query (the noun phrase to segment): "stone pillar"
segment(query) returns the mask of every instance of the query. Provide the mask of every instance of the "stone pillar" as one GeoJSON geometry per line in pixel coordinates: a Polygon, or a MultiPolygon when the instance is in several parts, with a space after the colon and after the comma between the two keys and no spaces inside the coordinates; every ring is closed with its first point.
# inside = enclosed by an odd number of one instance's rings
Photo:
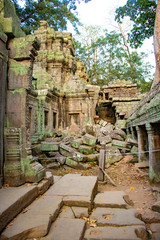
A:
{"type": "Polygon", "coordinates": [[[104,172],[102,171],[105,171],[105,166],[106,152],[106,146],[104,142],[101,144],[101,147],[99,159],[99,165],[98,180],[100,181],[104,181],[104,172]]]}
{"type": "Polygon", "coordinates": [[[151,181],[153,181],[160,182],[160,148],[160,135],[157,128],[154,128],[151,124],[147,124],[146,127],[148,136],[149,152],[149,177],[151,181]]]}
{"type": "Polygon", "coordinates": [[[139,162],[140,162],[145,159],[144,147],[143,134],[141,127],[137,126],[136,128],[138,136],[138,154],[139,162]]]}
{"type": "Polygon", "coordinates": [[[3,173],[4,155],[4,135],[3,131],[4,127],[5,106],[6,85],[6,75],[7,67],[8,53],[6,47],[7,36],[4,33],[3,36],[1,31],[0,34],[0,188],[3,182],[3,173]]]}

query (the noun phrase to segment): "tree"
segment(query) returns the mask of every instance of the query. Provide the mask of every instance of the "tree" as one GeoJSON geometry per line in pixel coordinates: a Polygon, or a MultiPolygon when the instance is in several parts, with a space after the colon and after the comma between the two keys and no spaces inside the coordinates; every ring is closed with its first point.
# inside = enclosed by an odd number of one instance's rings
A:
{"type": "Polygon", "coordinates": [[[86,3],[92,0],[22,0],[21,2],[23,2],[23,6],[20,5],[20,1],[21,0],[12,0],[15,6],[17,14],[19,17],[21,21],[21,26],[27,35],[28,34],[32,33],[39,25],[39,21],[42,20],[46,20],[49,24],[52,27],[56,30],[66,30],[67,28],[67,21],[70,21],[75,29],[77,29],[77,24],[81,23],[79,22],[77,15],[76,8],[77,10],[77,4],[83,1],[86,3]]]}
{"type": "MultiPolygon", "coordinates": [[[[89,76],[90,83],[97,84],[101,86],[115,79],[123,80],[124,79],[128,80],[132,80],[133,83],[137,83],[141,90],[145,91],[149,90],[153,77],[151,73],[151,66],[149,63],[145,63],[144,59],[147,55],[143,53],[139,53],[135,50],[130,50],[129,44],[125,42],[125,36],[114,31],[110,32],[110,33],[106,30],[98,37],[90,33],[87,41],[76,41],[76,49],[78,49],[75,55],[83,61],[87,69],[87,72],[89,76]],[[151,80],[150,82],[146,82],[145,79],[151,80]],[[89,52],[89,58],[87,53],[87,52],[89,52]],[[88,42],[89,44],[85,43],[88,42]]],[[[82,33],[83,37],[86,34],[82,33]]]]}
{"type": "Polygon", "coordinates": [[[157,7],[156,1],[152,0],[127,0],[127,4],[122,7],[117,8],[116,11],[116,15],[115,19],[120,23],[122,19],[127,16],[131,19],[130,20],[134,22],[133,27],[131,31],[132,32],[128,34],[128,39],[131,45],[136,48],[142,45],[145,38],[150,38],[154,33],[154,27],[156,11],[156,5],[157,7]]]}

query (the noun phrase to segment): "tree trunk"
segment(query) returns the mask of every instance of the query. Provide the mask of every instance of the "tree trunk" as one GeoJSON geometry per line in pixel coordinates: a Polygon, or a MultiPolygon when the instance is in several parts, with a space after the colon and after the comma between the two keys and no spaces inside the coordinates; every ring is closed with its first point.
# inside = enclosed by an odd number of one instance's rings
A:
{"type": "Polygon", "coordinates": [[[152,85],[152,88],[158,83],[160,82],[160,0],[158,0],[157,8],[156,13],[155,27],[154,34],[154,49],[155,53],[156,67],[155,76],[154,81],[152,85]]]}

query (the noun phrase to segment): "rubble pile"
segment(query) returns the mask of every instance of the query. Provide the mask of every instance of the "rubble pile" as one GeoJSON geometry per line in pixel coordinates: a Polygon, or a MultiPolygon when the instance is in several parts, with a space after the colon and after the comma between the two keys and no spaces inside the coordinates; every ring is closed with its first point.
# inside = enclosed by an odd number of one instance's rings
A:
{"type": "Polygon", "coordinates": [[[128,137],[124,130],[118,128],[112,124],[107,122],[103,120],[101,120],[94,125],[87,125],[84,130],[82,134],[71,136],[65,136],[65,133],[56,132],[52,138],[48,138],[40,144],[32,148],[32,153],[34,156],[38,156],[39,161],[48,168],[57,168],[63,165],[73,168],[78,169],[85,170],[91,167],[92,163],[98,163],[99,155],[102,143],[105,143],[106,147],[106,165],[109,166],[114,163],[121,160],[123,158],[123,154],[131,152],[132,153],[137,153],[137,140],[133,139],[129,136],[128,137]]]}

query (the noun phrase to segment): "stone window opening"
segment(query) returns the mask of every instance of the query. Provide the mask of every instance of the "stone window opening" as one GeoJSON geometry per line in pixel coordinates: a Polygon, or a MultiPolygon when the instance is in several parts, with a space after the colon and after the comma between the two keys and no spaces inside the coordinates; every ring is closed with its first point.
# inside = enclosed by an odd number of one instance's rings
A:
{"type": "Polygon", "coordinates": [[[48,119],[49,113],[46,109],[44,112],[44,116],[45,120],[44,118],[45,123],[45,127],[49,126],[48,125],[48,119]]]}
{"type": "Polygon", "coordinates": [[[100,100],[103,100],[103,93],[99,93],[99,96],[100,100]]]}
{"type": "Polygon", "coordinates": [[[109,93],[105,93],[105,100],[109,100],[109,93]]]}
{"type": "Polygon", "coordinates": [[[57,116],[56,112],[53,112],[53,129],[56,129],[56,116],[57,116]]]}
{"type": "Polygon", "coordinates": [[[32,118],[32,107],[29,107],[29,126],[31,130],[32,118]]]}

